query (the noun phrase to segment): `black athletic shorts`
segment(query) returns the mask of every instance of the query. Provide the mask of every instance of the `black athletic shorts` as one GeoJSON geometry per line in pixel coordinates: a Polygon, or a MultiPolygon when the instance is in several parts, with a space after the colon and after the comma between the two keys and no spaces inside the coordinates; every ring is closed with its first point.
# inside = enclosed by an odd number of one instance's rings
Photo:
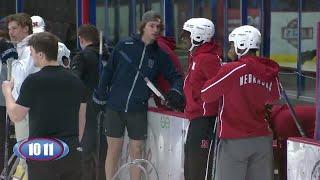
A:
{"type": "Polygon", "coordinates": [[[147,111],[137,112],[119,112],[109,109],[111,108],[106,108],[105,116],[103,126],[104,124],[105,134],[109,137],[120,138],[124,136],[124,131],[126,127],[127,129],[129,138],[135,140],[145,140],[147,137],[147,124],[148,126],[147,117],[147,111]]]}

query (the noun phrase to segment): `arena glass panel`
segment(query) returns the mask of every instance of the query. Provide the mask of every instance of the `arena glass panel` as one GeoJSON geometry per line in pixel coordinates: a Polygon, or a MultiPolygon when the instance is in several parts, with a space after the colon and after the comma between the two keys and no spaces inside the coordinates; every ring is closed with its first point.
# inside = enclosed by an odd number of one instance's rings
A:
{"type": "Polygon", "coordinates": [[[316,72],[316,52],[317,30],[317,23],[320,22],[320,1],[312,0],[303,0],[302,3],[302,20],[301,39],[301,65],[302,71],[316,72]]]}
{"type": "MultiPolygon", "coordinates": [[[[129,12],[130,4],[128,1],[120,0],[96,0],[96,25],[98,29],[103,31],[107,38],[109,45],[113,46],[122,38],[129,36],[129,24],[128,22],[132,20],[129,16],[129,12]],[[107,3],[107,11],[106,8],[106,1],[107,3]],[[104,23],[108,23],[107,25],[104,23]],[[107,17],[106,14],[104,14],[107,13],[107,17]]],[[[136,18],[134,23],[136,23],[136,29],[134,33],[138,33],[138,25],[144,12],[151,9],[158,12],[163,15],[161,8],[161,0],[136,0],[135,9],[136,18]]]]}
{"type": "Polygon", "coordinates": [[[59,37],[62,42],[66,44],[67,47],[71,50],[76,49],[77,45],[77,40],[76,5],[76,1],[55,0],[55,1],[31,0],[24,0],[22,5],[23,11],[31,16],[38,15],[45,19],[46,27],[47,31],[51,32],[59,37]]]}
{"type": "Polygon", "coordinates": [[[223,49],[224,53],[224,61],[230,61],[227,56],[227,53],[230,47],[229,48],[228,36],[232,31],[232,30],[241,25],[241,11],[240,6],[241,4],[239,0],[228,0],[227,15],[227,30],[223,32],[225,32],[223,37],[224,41],[228,46],[221,46],[225,48],[223,49]]]}
{"type": "MultiPolygon", "coordinates": [[[[107,13],[109,9],[106,10],[105,5],[105,0],[96,0],[96,26],[99,31],[103,31],[103,32],[108,34],[108,39],[107,39],[109,42],[110,30],[110,20],[108,19],[107,21],[106,18],[105,13],[107,13]],[[105,27],[109,27],[108,28],[106,31],[105,27]],[[107,22],[109,26],[106,26],[106,24],[107,22]]],[[[107,0],[108,5],[108,9],[109,7],[110,0],[107,0]]],[[[109,17],[109,13],[108,16],[109,17]]]]}
{"type": "Polygon", "coordinates": [[[16,1],[12,0],[1,0],[0,3],[0,19],[1,19],[9,15],[10,14],[14,14],[16,11],[16,1]]]}
{"type": "Polygon", "coordinates": [[[300,33],[301,31],[301,68],[303,76],[301,87],[301,95],[309,98],[315,101],[316,78],[316,63],[317,65],[316,58],[316,46],[317,38],[320,38],[320,37],[317,37],[317,23],[320,22],[320,0],[302,0],[301,28],[300,33]]]}
{"type": "Polygon", "coordinates": [[[188,20],[190,17],[191,7],[191,3],[188,3],[191,1],[181,0],[175,0],[174,3],[174,13],[173,11],[174,17],[174,31],[176,42],[176,52],[180,59],[183,70],[186,71],[187,69],[188,64],[187,59],[187,54],[188,52],[183,45],[183,44],[180,37],[182,30],[184,22],[188,20]]]}
{"type": "MultiPolygon", "coordinates": [[[[124,29],[124,27],[120,28],[121,24],[121,23],[119,19],[120,14],[121,4],[120,0],[107,0],[107,10],[105,7],[105,1],[97,1],[96,14],[97,19],[96,20],[96,25],[99,30],[107,31],[108,35],[107,33],[107,40],[109,44],[114,45],[119,41],[120,35],[123,35],[128,32],[128,28],[124,29]],[[105,11],[107,11],[108,15],[107,17],[108,19],[106,21],[105,11]],[[105,23],[108,22],[107,26],[105,23]],[[107,28],[109,29],[104,29],[107,28]]],[[[128,17],[129,10],[128,7],[128,3],[126,11],[122,12],[121,11],[122,15],[123,18],[128,17]]],[[[128,18],[127,21],[128,23],[128,18]]]]}
{"type": "MultiPolygon", "coordinates": [[[[270,58],[277,62],[281,66],[283,71],[280,74],[280,80],[283,86],[288,92],[290,94],[296,93],[296,88],[297,84],[296,75],[290,71],[285,71],[289,68],[294,70],[297,66],[297,54],[298,52],[297,47],[295,47],[286,40],[294,38],[290,37],[291,30],[286,30],[286,28],[293,19],[297,21],[298,13],[297,14],[298,6],[295,1],[273,0],[271,6],[271,20],[270,25],[271,23],[270,32],[270,58]]],[[[298,38],[294,37],[296,43],[298,38]]],[[[298,23],[295,23],[296,28],[298,23]]]]}
{"type": "Polygon", "coordinates": [[[316,61],[314,56],[316,47],[316,25],[320,18],[319,8],[319,2],[317,1],[302,0],[301,26],[300,33],[301,39],[301,58],[300,62],[301,72],[298,66],[298,39],[298,17],[299,13],[298,9],[299,5],[299,1],[288,0],[272,0],[271,20],[270,53],[271,58],[278,62],[282,69],[280,76],[280,80],[285,88],[292,96],[307,102],[314,102],[316,61]],[[299,74],[301,78],[301,82],[299,78],[299,74]]]}
{"type": "MultiPolygon", "coordinates": [[[[151,5],[151,9],[154,11],[159,12],[162,16],[163,18],[164,14],[162,11],[163,8],[162,7],[161,0],[150,0],[151,5]]],[[[142,14],[141,15],[142,17],[142,14]]]]}

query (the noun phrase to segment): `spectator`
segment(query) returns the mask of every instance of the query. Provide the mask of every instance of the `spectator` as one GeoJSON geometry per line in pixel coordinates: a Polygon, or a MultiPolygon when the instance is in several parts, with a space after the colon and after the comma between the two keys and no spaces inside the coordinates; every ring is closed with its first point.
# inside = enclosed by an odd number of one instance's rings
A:
{"type": "MultiPolygon", "coordinates": [[[[90,95],[87,103],[86,116],[87,121],[85,128],[84,136],[82,140],[81,144],[83,148],[82,156],[83,160],[82,164],[83,166],[83,180],[88,180],[93,179],[99,175],[99,178],[105,180],[104,166],[105,162],[106,150],[106,142],[105,138],[100,139],[100,134],[97,134],[97,128],[99,128],[99,133],[101,127],[98,127],[97,118],[98,113],[99,109],[94,104],[92,101],[92,97],[93,91],[97,86],[99,81],[99,66],[101,62],[99,60],[99,34],[97,28],[92,25],[83,25],[79,27],[78,34],[79,40],[82,51],[73,57],[71,66],[71,70],[76,76],[80,78],[85,85],[90,95]],[[97,137],[101,142],[97,144],[97,137]],[[97,147],[100,143],[103,147],[97,147]],[[95,173],[95,167],[97,170],[95,173]],[[100,172],[97,175],[96,172],[100,172]]],[[[104,59],[108,59],[108,53],[104,47],[104,59]]]]}
{"type": "MultiPolygon", "coordinates": [[[[14,80],[14,86],[12,92],[13,97],[16,101],[19,95],[20,91],[21,85],[27,76],[32,73],[39,71],[39,68],[36,68],[32,59],[30,55],[30,49],[27,44],[33,33],[32,28],[32,23],[31,19],[29,15],[24,13],[19,13],[10,15],[6,18],[10,39],[12,42],[16,43],[16,46],[18,54],[18,60],[12,62],[12,77],[14,80]]],[[[27,114],[24,119],[21,121],[14,123],[15,127],[15,133],[17,141],[21,141],[29,136],[29,122],[28,124],[29,118],[27,114]]],[[[25,161],[21,159],[15,173],[15,177],[21,177],[24,173],[27,177],[27,169],[25,161]]]]}

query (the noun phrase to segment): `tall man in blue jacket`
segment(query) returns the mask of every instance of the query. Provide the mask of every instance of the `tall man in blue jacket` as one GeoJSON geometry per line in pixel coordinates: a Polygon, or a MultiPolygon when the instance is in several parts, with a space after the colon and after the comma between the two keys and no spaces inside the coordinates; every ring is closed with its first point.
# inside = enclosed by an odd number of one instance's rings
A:
{"type": "MultiPolygon", "coordinates": [[[[171,88],[166,96],[167,105],[175,109],[183,109],[184,99],[182,93],[182,82],[181,75],[175,69],[168,55],[159,48],[155,40],[159,35],[163,26],[161,16],[157,13],[153,11],[148,11],[142,16],[142,20],[139,28],[140,34],[132,37],[129,37],[119,42],[112,53],[108,63],[104,70],[97,89],[93,97],[95,101],[101,104],[106,103],[104,126],[107,139],[108,147],[105,167],[107,180],[111,180],[117,170],[117,164],[121,153],[123,142],[123,138],[125,127],[127,128],[128,132],[130,147],[129,151],[131,159],[137,159],[141,158],[143,145],[144,140],[147,138],[147,102],[151,92],[148,88],[144,80],[143,75],[154,81],[156,76],[161,72],[164,76],[171,84],[171,88]]],[[[140,180],[141,174],[139,167],[132,166],[131,170],[131,180],[140,180]]]]}

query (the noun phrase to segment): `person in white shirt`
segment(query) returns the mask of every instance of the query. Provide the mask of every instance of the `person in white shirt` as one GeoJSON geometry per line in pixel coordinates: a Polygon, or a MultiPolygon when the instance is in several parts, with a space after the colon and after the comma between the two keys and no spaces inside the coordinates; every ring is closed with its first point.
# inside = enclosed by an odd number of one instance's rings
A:
{"type": "MultiPolygon", "coordinates": [[[[24,13],[16,13],[18,14],[9,15],[6,19],[8,25],[8,29],[10,38],[10,40],[16,44],[18,55],[18,60],[12,62],[12,77],[14,81],[14,88],[12,94],[15,100],[19,95],[21,86],[26,77],[30,74],[39,71],[39,69],[35,67],[31,56],[30,55],[30,47],[27,45],[28,41],[32,35],[32,23],[31,19],[29,15],[24,13]]],[[[25,120],[15,124],[16,138],[18,142],[28,137],[28,117],[26,117],[25,120]]]]}
{"type": "MultiPolygon", "coordinates": [[[[29,15],[25,13],[16,13],[18,14],[13,14],[6,17],[6,22],[7,22],[10,39],[16,46],[18,54],[18,60],[12,61],[12,73],[11,75],[14,82],[14,86],[12,92],[14,100],[18,100],[17,99],[20,93],[20,89],[23,82],[28,75],[35,72],[39,71],[39,68],[36,68],[32,59],[31,54],[30,48],[28,45],[28,41],[31,37],[33,32],[32,29],[32,23],[31,19],[29,15]]],[[[26,117],[22,121],[15,123],[15,133],[17,142],[29,137],[29,119],[27,114],[26,117]]],[[[25,160],[20,160],[19,166],[18,166],[14,176],[18,176],[19,177],[23,176],[23,180],[27,179],[27,166],[25,160]]]]}
{"type": "MultiPolygon", "coordinates": [[[[70,51],[66,46],[66,45],[61,42],[58,42],[58,57],[57,59],[59,64],[65,68],[70,68],[70,51]]],[[[31,17],[33,29],[33,33],[35,34],[36,33],[45,32],[46,30],[46,25],[44,19],[41,17],[36,15],[31,17]]]]}

